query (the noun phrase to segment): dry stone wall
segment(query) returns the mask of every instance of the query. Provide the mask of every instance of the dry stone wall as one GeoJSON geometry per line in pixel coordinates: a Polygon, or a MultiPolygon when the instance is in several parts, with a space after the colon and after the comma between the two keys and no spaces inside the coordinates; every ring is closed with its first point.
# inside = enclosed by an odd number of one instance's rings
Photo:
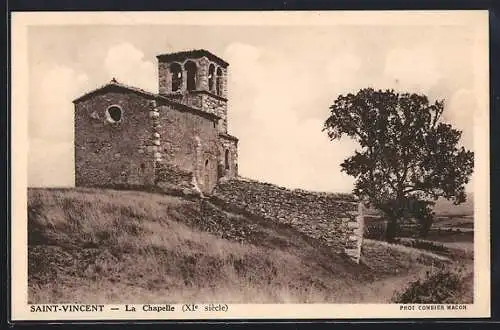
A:
{"type": "Polygon", "coordinates": [[[225,203],[249,213],[290,226],[302,233],[317,240],[341,253],[346,254],[355,262],[359,262],[362,241],[363,223],[362,206],[352,195],[311,192],[303,190],[291,190],[274,185],[250,180],[235,179],[220,182],[214,191],[212,198],[219,199],[225,203]]]}

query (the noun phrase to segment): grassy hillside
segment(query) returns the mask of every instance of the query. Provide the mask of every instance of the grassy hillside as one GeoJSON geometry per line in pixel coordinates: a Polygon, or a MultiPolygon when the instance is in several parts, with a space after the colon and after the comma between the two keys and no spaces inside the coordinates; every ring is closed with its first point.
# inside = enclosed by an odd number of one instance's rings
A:
{"type": "Polygon", "coordinates": [[[395,289],[392,279],[396,276],[401,283],[411,281],[430,268],[447,265],[447,261],[411,249],[386,252],[387,247],[373,241],[364,247],[364,253],[371,257],[356,265],[287,227],[227,212],[208,202],[144,192],[88,189],[29,189],[28,194],[28,227],[29,233],[28,266],[29,303],[70,303],[77,302],[98,303],[124,303],[229,302],[262,303],[301,302],[387,302],[395,289]],[[207,207],[213,211],[206,212],[207,207]]]}

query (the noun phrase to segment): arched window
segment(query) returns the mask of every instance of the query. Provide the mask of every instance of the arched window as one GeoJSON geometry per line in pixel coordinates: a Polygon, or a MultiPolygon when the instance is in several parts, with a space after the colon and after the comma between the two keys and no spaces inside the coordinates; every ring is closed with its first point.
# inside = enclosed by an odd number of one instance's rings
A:
{"type": "Polygon", "coordinates": [[[209,69],[208,81],[209,85],[209,91],[213,91],[214,89],[215,72],[215,68],[214,64],[210,64],[209,69]]]}
{"type": "Polygon", "coordinates": [[[228,170],[229,170],[230,167],[229,162],[229,151],[227,148],[225,151],[225,169],[228,170]]]}
{"type": "Polygon", "coordinates": [[[172,63],[170,66],[170,70],[172,78],[172,90],[173,92],[177,91],[181,88],[182,84],[182,67],[177,63],[172,63]]]}
{"type": "Polygon", "coordinates": [[[195,63],[191,61],[187,61],[185,65],[185,69],[187,73],[187,90],[191,91],[196,89],[196,83],[197,67],[195,63]]]}
{"type": "Polygon", "coordinates": [[[217,95],[221,95],[222,91],[222,72],[221,68],[217,68],[216,88],[216,91],[217,95]]]}

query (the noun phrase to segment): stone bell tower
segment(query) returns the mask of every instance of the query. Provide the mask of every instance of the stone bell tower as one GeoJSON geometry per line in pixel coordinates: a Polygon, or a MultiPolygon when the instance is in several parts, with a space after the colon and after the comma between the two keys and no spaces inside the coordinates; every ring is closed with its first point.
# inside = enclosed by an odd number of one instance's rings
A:
{"type": "Polygon", "coordinates": [[[221,118],[218,124],[218,131],[221,133],[227,133],[227,71],[228,63],[215,55],[205,50],[194,50],[174,53],[162,54],[157,56],[159,68],[159,94],[172,99],[189,106],[206,112],[214,114],[221,118]]]}

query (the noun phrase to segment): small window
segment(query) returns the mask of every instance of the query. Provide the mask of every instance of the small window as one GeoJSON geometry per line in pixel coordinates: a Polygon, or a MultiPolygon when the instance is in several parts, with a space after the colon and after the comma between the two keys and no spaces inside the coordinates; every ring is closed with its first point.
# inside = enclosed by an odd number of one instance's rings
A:
{"type": "Polygon", "coordinates": [[[182,70],[181,66],[177,63],[172,63],[170,67],[170,70],[172,79],[171,84],[171,88],[173,92],[177,91],[181,88],[182,84],[182,70]]]}
{"type": "Polygon", "coordinates": [[[188,61],[185,65],[185,69],[187,73],[187,90],[192,91],[196,89],[196,82],[197,68],[196,64],[192,61],[188,61]]]}
{"type": "Polygon", "coordinates": [[[208,158],[205,162],[205,167],[208,167],[209,162],[208,158]]]}
{"type": "Polygon", "coordinates": [[[109,123],[116,123],[121,121],[122,117],[122,110],[119,106],[115,105],[111,105],[113,106],[108,107],[106,111],[106,117],[109,123]]]}
{"type": "Polygon", "coordinates": [[[225,151],[225,169],[228,170],[230,169],[229,160],[229,151],[227,148],[225,151]]]}

